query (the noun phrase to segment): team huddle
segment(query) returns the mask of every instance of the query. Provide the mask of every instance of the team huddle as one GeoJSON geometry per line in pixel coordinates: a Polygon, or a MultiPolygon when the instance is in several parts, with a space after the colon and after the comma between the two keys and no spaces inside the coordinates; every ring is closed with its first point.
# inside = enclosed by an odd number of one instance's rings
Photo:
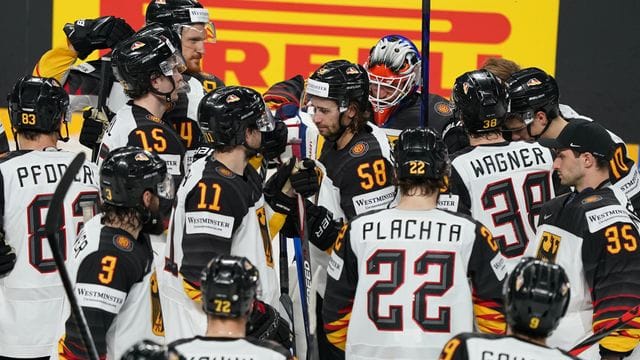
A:
{"type": "Polygon", "coordinates": [[[435,94],[421,95],[421,55],[413,42],[400,35],[387,35],[374,44],[364,65],[340,59],[326,62],[313,72],[275,83],[263,94],[245,86],[230,86],[200,68],[205,42],[215,42],[216,32],[207,10],[195,0],[152,0],[146,10],[146,25],[136,33],[123,19],[111,16],[79,20],[64,27],[69,47],[51,49],[41,57],[32,74],[20,77],[7,97],[15,150],[11,150],[5,133],[0,134],[0,343],[0,359],[528,359],[619,359],[638,356],[640,279],[640,178],[622,139],[560,101],[556,79],[536,67],[523,69],[506,59],[489,59],[482,68],[456,77],[450,101],[435,94]],[[59,142],[69,140],[68,122],[73,111],[84,113],[80,141],[94,157],[83,162],[60,206],[51,200],[76,153],[58,149],[59,142]],[[49,246],[44,222],[48,212],[57,212],[56,245],[49,246]],[[53,253],[61,255],[72,286],[62,283],[53,253]],[[73,65],[99,48],[110,51],[100,59],[73,65]]]}

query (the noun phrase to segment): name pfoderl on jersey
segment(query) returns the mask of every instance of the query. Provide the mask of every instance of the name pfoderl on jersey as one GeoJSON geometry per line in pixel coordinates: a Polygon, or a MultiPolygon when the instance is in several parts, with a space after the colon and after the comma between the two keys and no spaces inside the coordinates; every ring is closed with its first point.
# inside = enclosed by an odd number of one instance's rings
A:
{"type": "Polygon", "coordinates": [[[232,236],[234,221],[236,220],[231,216],[203,211],[199,212],[187,212],[185,215],[185,230],[187,234],[191,234],[206,233],[226,238],[230,238],[232,236]]]}
{"type": "MultiPolygon", "coordinates": [[[[52,164],[40,165],[39,164],[22,166],[16,168],[16,173],[20,187],[39,185],[46,183],[53,184],[58,183],[66,171],[68,165],[64,163],[50,163],[52,164]]],[[[74,182],[80,182],[84,184],[96,185],[94,171],[88,165],[83,165],[81,169],[74,178],[74,182]]]]}
{"type": "Polygon", "coordinates": [[[385,208],[395,197],[395,189],[392,185],[378,190],[353,197],[352,200],[356,214],[361,214],[373,210],[385,208]]]}
{"type": "Polygon", "coordinates": [[[75,289],[79,305],[82,307],[87,307],[100,309],[117,315],[124,304],[127,294],[126,292],[120,291],[103,285],[83,283],[77,283],[75,289]]]}
{"type": "Polygon", "coordinates": [[[344,264],[344,260],[338,256],[336,252],[332,252],[331,257],[330,257],[327,269],[327,274],[336,280],[339,280],[341,275],[344,264]]]}
{"type": "Polygon", "coordinates": [[[461,241],[462,233],[462,225],[424,219],[412,219],[395,219],[391,221],[374,221],[362,222],[361,228],[362,234],[363,241],[389,240],[402,240],[411,239],[435,241],[450,242],[448,243],[461,241]]]}
{"type": "Polygon", "coordinates": [[[545,158],[543,149],[535,147],[531,148],[528,147],[516,149],[506,152],[495,153],[471,160],[470,165],[475,176],[490,175],[497,172],[503,173],[518,170],[524,168],[546,164],[550,164],[545,158]]]}
{"type": "Polygon", "coordinates": [[[590,232],[594,233],[605,227],[618,222],[631,222],[629,215],[626,209],[618,205],[611,205],[589,211],[585,214],[590,232]]]}

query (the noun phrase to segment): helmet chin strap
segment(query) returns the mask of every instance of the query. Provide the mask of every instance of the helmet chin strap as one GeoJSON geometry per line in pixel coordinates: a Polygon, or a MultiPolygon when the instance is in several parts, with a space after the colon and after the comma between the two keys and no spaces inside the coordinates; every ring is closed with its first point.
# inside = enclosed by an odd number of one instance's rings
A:
{"type": "MultiPolygon", "coordinates": [[[[337,132],[333,135],[327,136],[327,139],[333,142],[335,142],[341,138],[347,129],[351,122],[347,125],[346,126],[342,124],[342,115],[347,111],[345,110],[345,111],[341,112],[339,116],[339,120],[338,123],[339,127],[337,132]]],[[[353,121],[353,118],[349,120],[353,121]]]]}
{"type": "Polygon", "coordinates": [[[174,102],[171,97],[171,95],[176,88],[176,85],[174,80],[173,77],[164,76],[169,79],[172,84],[173,87],[171,91],[164,93],[157,90],[152,86],[151,87],[150,92],[156,95],[159,95],[165,102],[169,104],[173,104],[174,102]]]}

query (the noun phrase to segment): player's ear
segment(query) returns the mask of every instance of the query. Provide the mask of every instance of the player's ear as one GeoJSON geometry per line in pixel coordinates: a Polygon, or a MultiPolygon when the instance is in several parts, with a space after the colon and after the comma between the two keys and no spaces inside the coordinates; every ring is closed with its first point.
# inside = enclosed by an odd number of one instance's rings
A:
{"type": "Polygon", "coordinates": [[[543,111],[537,111],[535,114],[534,121],[538,121],[542,126],[546,126],[549,120],[551,119],[548,119],[545,112],[543,111]]]}
{"type": "Polygon", "coordinates": [[[145,208],[149,208],[153,202],[154,196],[154,194],[149,190],[145,190],[143,194],[142,195],[142,201],[145,208]]]}

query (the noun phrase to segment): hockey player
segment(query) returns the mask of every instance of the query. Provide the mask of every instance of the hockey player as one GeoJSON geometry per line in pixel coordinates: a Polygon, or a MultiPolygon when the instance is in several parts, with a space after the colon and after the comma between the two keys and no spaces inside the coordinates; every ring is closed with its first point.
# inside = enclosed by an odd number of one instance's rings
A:
{"type": "Polygon", "coordinates": [[[205,336],[196,336],[191,338],[174,341],[168,345],[168,352],[181,358],[211,359],[224,358],[234,359],[238,358],[253,359],[292,359],[291,353],[280,345],[269,341],[259,340],[246,336],[246,327],[249,315],[255,303],[259,278],[259,272],[247,258],[228,255],[216,255],[202,271],[200,282],[202,298],[202,309],[207,315],[207,328],[205,336]]]}
{"type": "Polygon", "coordinates": [[[168,242],[165,251],[165,262],[163,274],[160,284],[167,331],[166,336],[168,341],[203,334],[206,328],[206,315],[196,301],[200,300],[200,272],[212,257],[218,254],[229,254],[245,256],[261,271],[261,290],[257,298],[277,307],[279,292],[271,244],[272,232],[269,228],[270,210],[265,205],[262,193],[262,180],[253,167],[247,165],[250,158],[261,150],[262,134],[273,130],[274,123],[260,94],[250,88],[233,86],[216,89],[205,96],[199,106],[198,119],[201,124],[206,124],[214,140],[214,153],[194,162],[187,177],[178,190],[176,207],[171,220],[168,242]]]}
{"type": "Polygon", "coordinates": [[[436,94],[429,94],[429,103],[425,105],[425,109],[428,113],[428,124],[421,123],[421,97],[420,93],[421,73],[421,58],[420,53],[414,43],[406,37],[399,35],[388,35],[381,38],[371,49],[367,60],[364,66],[368,73],[370,85],[369,99],[374,108],[373,118],[376,124],[385,130],[391,141],[395,140],[400,132],[405,129],[428,126],[441,133],[449,122],[453,114],[451,107],[448,100],[436,94]]]}
{"type": "MultiPolygon", "coordinates": [[[[507,83],[508,91],[511,101],[511,115],[507,120],[507,125],[510,129],[514,140],[541,139],[555,139],[567,124],[574,121],[592,121],[592,119],[579,115],[569,107],[563,104],[558,105],[559,91],[555,79],[538,68],[527,68],[513,74],[507,83]]],[[[630,200],[637,214],[640,210],[640,180],[637,165],[630,156],[625,142],[614,133],[608,131],[612,141],[617,145],[609,164],[610,182],[616,187],[622,190],[630,200]]]]}
{"type": "Polygon", "coordinates": [[[98,163],[100,164],[110,150],[127,145],[136,146],[158,153],[166,163],[169,173],[179,179],[184,173],[184,162],[185,148],[171,125],[165,122],[163,116],[168,108],[177,100],[179,91],[183,91],[188,86],[184,81],[181,74],[185,67],[182,57],[167,38],[161,35],[138,34],[120,43],[113,53],[114,72],[127,93],[133,100],[117,112],[101,143],[98,163]]]}
{"type": "MultiPolygon", "coordinates": [[[[70,98],[55,79],[26,76],[17,81],[8,97],[8,107],[11,124],[19,150],[8,153],[0,160],[0,198],[2,210],[0,220],[0,325],[0,359],[24,358],[48,358],[63,324],[62,312],[66,301],[64,290],[45,235],[44,222],[52,195],[68,165],[77,154],[56,149],[58,140],[62,139],[61,129],[69,120],[68,106],[70,98]]],[[[63,221],[60,225],[60,250],[66,259],[70,259],[73,240],[83,223],[81,202],[94,203],[98,200],[98,171],[94,164],[86,162],[68,191],[64,205],[58,209],[49,209],[61,212],[63,221]]],[[[90,215],[95,210],[89,205],[90,215]]]]}
{"type": "MultiPolygon", "coordinates": [[[[162,340],[163,323],[157,291],[152,285],[153,256],[149,234],[155,227],[152,221],[160,216],[160,202],[173,200],[174,192],[173,180],[168,172],[166,164],[158,155],[136,147],[122,147],[110,152],[102,164],[100,171],[100,187],[102,203],[102,214],[89,220],[73,244],[73,254],[69,254],[69,275],[75,282],[75,292],[86,318],[100,357],[110,359],[119,359],[123,352],[137,341],[144,339],[162,340]]],[[[88,354],[75,320],[72,315],[66,322],[64,336],[59,340],[58,352],[61,359],[88,359],[88,354]]]]}
{"type": "Polygon", "coordinates": [[[345,351],[348,359],[392,358],[397,359],[435,359],[451,335],[474,329],[474,314],[478,329],[485,332],[504,333],[504,319],[501,312],[501,281],[506,274],[504,259],[499,251],[499,246],[486,227],[467,216],[437,209],[436,205],[439,193],[449,172],[449,160],[445,145],[432,129],[409,129],[401,133],[395,149],[397,183],[399,190],[399,202],[396,208],[372,212],[356,217],[341,230],[335,242],[328,269],[328,280],[323,311],[324,325],[329,341],[338,349],[345,351]]]}
{"type": "MultiPolygon", "coordinates": [[[[628,200],[618,188],[610,185],[608,165],[615,151],[615,145],[606,129],[594,122],[570,121],[555,139],[539,139],[540,143],[556,149],[557,155],[554,161],[554,167],[564,185],[573,186],[575,191],[558,197],[544,204],[540,214],[540,224],[526,254],[562,265],[567,272],[573,293],[567,314],[560,324],[558,330],[549,339],[548,344],[568,349],[593,330],[594,332],[618,318],[626,311],[638,303],[640,296],[640,286],[636,280],[640,274],[640,261],[638,220],[627,208],[628,200]]],[[[640,319],[635,318],[630,324],[599,341],[601,359],[619,359],[628,355],[636,346],[640,337],[640,319]]],[[[591,347],[591,353],[585,352],[580,356],[586,359],[598,359],[597,347],[591,347]]]]}
{"type": "Polygon", "coordinates": [[[560,320],[566,312],[570,297],[570,288],[567,276],[562,267],[529,257],[522,259],[508,277],[505,283],[504,290],[505,314],[507,322],[507,336],[471,333],[458,334],[445,345],[440,356],[439,360],[506,359],[577,359],[562,350],[546,347],[546,339],[557,327],[560,320]]]}
{"type": "MultiPolygon", "coordinates": [[[[342,222],[370,210],[384,208],[391,203],[395,195],[392,179],[391,151],[387,138],[383,131],[371,122],[371,106],[368,100],[369,88],[368,76],[363,66],[344,60],[333,60],[322,65],[308,78],[303,101],[320,136],[314,146],[321,182],[318,194],[317,206],[307,201],[307,219],[309,240],[315,245],[311,247],[312,273],[316,273],[321,267],[318,278],[317,317],[321,317],[322,298],[326,282],[326,267],[329,260],[325,250],[330,249],[342,222]]],[[[274,210],[291,215],[288,220],[297,217],[297,204],[291,193],[285,194],[282,189],[293,167],[282,167],[265,187],[265,197],[274,210]]],[[[312,183],[318,179],[309,170],[306,183],[296,186],[299,193],[309,195],[303,188],[312,188],[312,183]]],[[[322,333],[323,329],[318,325],[319,354],[323,357],[323,349],[331,349],[322,333]]]]}
{"type": "Polygon", "coordinates": [[[469,138],[470,146],[456,154],[452,162],[452,173],[449,184],[449,196],[440,196],[440,205],[445,208],[468,212],[471,216],[487,225],[506,256],[510,259],[509,264],[511,268],[516,265],[517,258],[523,254],[529,242],[533,238],[538,217],[542,204],[555,196],[555,192],[551,175],[553,158],[550,150],[535,143],[505,141],[501,134],[501,127],[508,108],[508,102],[505,89],[493,74],[486,70],[476,70],[461,75],[455,81],[452,97],[455,103],[456,115],[463,122],[469,138]]]}

